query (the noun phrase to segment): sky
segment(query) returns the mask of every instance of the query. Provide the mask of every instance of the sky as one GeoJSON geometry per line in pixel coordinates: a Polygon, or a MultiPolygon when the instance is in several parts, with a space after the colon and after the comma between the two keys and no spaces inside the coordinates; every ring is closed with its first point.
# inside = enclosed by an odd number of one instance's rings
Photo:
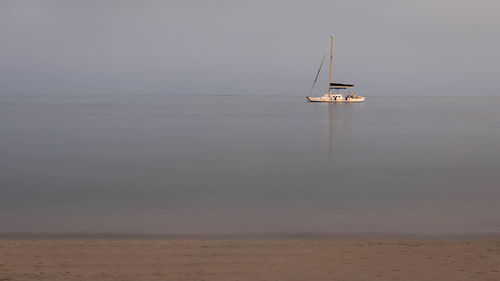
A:
{"type": "MultiPolygon", "coordinates": [[[[456,95],[463,96],[500,95],[497,77],[500,72],[500,2],[491,0],[348,1],[322,0],[298,1],[225,1],[86,1],[0,0],[0,93],[15,94],[59,93],[76,94],[96,93],[207,94],[279,94],[304,95],[308,93],[330,35],[335,34],[335,82],[356,83],[359,93],[381,95],[456,95]]],[[[320,88],[326,86],[327,72],[322,72],[320,88]]]]}

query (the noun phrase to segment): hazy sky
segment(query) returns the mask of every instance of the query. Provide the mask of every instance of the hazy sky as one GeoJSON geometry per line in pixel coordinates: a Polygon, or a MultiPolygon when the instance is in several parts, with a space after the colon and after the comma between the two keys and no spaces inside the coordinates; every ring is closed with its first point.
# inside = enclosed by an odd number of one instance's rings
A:
{"type": "Polygon", "coordinates": [[[500,2],[492,0],[346,1],[170,1],[44,1],[0,0],[0,93],[217,93],[302,94],[308,91],[330,34],[335,34],[335,63],[337,82],[355,82],[363,94],[407,94],[430,93],[468,95],[500,95],[497,79],[500,69],[500,2]]]}

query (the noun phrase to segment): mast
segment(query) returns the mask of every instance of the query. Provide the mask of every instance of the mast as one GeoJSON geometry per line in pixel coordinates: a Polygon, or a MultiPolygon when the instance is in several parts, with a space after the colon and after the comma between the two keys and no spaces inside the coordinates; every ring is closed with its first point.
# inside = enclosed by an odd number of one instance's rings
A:
{"type": "Polygon", "coordinates": [[[331,98],[331,85],[333,82],[333,48],[334,35],[331,35],[331,41],[330,64],[330,71],[329,88],[328,93],[331,98]]]}

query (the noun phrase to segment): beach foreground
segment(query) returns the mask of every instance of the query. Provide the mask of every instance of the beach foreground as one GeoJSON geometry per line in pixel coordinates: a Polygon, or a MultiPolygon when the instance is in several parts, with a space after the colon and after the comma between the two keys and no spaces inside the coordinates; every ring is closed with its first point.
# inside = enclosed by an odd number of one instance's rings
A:
{"type": "Polygon", "coordinates": [[[500,280],[500,238],[464,239],[344,239],[329,239],[143,239],[122,240],[118,239],[62,239],[32,240],[0,239],[0,280],[146,280],[330,280],[454,280],[500,280]]]}

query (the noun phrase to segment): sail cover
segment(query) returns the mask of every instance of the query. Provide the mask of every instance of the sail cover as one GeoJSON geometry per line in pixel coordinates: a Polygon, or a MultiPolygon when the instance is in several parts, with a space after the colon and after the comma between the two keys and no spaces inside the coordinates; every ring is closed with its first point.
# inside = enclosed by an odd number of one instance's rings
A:
{"type": "Polygon", "coordinates": [[[352,84],[335,83],[330,83],[330,87],[341,88],[351,88],[355,86],[352,84]]]}

